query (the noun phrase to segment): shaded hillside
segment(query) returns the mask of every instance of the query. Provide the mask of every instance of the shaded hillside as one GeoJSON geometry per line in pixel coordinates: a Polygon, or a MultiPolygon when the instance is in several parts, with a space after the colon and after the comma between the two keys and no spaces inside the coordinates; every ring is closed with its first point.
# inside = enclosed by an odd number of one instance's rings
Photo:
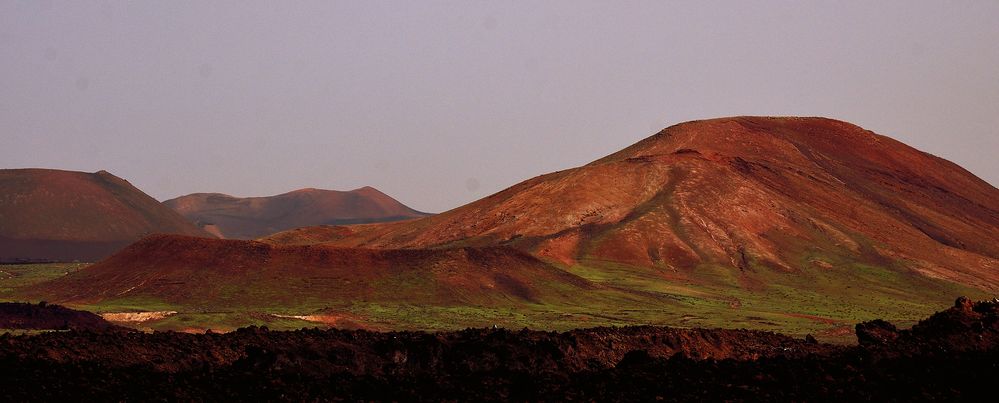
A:
{"type": "Polygon", "coordinates": [[[0,337],[0,400],[232,400],[302,401],[323,400],[407,401],[859,401],[979,400],[993,393],[999,349],[999,303],[961,300],[955,307],[935,315],[909,330],[897,331],[888,322],[878,321],[856,325],[860,345],[834,346],[772,333],[734,330],[645,327],[581,329],[562,333],[497,329],[474,329],[442,333],[402,332],[387,333],[313,329],[281,333],[253,327],[225,334],[55,332],[29,337],[0,337]],[[871,340],[872,329],[882,329],[883,339],[871,340]]]}
{"type": "Polygon", "coordinates": [[[117,300],[139,300],[184,307],[203,307],[274,312],[349,306],[353,304],[514,307],[523,305],[561,302],[594,287],[586,281],[566,273],[523,252],[502,247],[462,248],[443,250],[393,250],[347,249],[324,246],[275,246],[254,241],[209,239],[169,235],[158,235],[143,239],[102,262],[29,289],[25,294],[29,298],[82,305],[117,300]]]}
{"type": "Polygon", "coordinates": [[[314,189],[303,189],[275,196],[241,198],[215,193],[200,193],[188,195],[165,201],[164,204],[206,229],[222,237],[232,239],[253,239],[293,228],[329,224],[351,224],[395,221],[423,217],[429,215],[409,208],[374,188],[365,187],[350,191],[341,191],[314,189]]]}
{"type": "Polygon", "coordinates": [[[0,261],[95,261],[107,256],[122,247],[152,233],[172,233],[196,236],[210,236],[176,213],[122,179],[104,171],[89,173],[43,169],[0,169],[0,261]]]}
{"type": "MultiPolygon", "coordinates": [[[[508,245],[571,267],[599,265],[608,262],[658,270],[672,282],[692,282],[753,289],[785,273],[823,272],[834,275],[856,271],[860,267],[881,267],[903,274],[912,273],[992,290],[999,288],[999,190],[952,163],[848,123],[822,118],[737,117],[690,122],[673,126],[634,145],[584,166],[536,177],[478,201],[435,216],[407,222],[351,227],[352,235],[330,241],[334,245],[385,248],[436,248],[457,245],[508,245]]],[[[288,237],[272,242],[296,242],[288,237]]]]}
{"type": "Polygon", "coordinates": [[[121,330],[129,330],[124,328],[120,328],[106,321],[99,316],[89,312],[74,310],[55,305],[18,303],[0,303],[0,329],[35,330],[91,330],[98,331],[121,330]]]}

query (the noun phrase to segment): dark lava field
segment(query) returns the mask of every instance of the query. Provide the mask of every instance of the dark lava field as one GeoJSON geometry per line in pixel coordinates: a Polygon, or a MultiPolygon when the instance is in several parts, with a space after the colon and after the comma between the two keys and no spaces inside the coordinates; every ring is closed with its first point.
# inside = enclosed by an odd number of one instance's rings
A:
{"type": "MultiPolygon", "coordinates": [[[[999,301],[975,302],[960,297],[953,306],[903,331],[882,320],[857,324],[858,345],[840,346],[759,331],[650,327],[594,328],[559,333],[527,330],[479,329],[440,333],[325,330],[272,331],[251,327],[224,334],[143,333],[115,327],[74,325],[70,319],[60,325],[67,330],[28,335],[0,334],[0,401],[48,400],[185,401],[251,400],[282,401],[499,401],[636,401],[679,400],[850,401],[970,400],[991,397],[999,380],[999,301]]],[[[52,322],[51,306],[6,304],[0,311],[0,322],[30,327],[32,317],[52,322]]]]}

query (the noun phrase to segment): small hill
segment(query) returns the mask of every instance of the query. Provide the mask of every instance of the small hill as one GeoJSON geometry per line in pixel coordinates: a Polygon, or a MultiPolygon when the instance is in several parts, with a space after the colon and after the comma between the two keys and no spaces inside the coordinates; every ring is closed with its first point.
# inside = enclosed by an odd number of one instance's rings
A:
{"type": "Polygon", "coordinates": [[[396,221],[423,217],[429,214],[413,210],[372,187],[365,187],[356,190],[344,191],[313,189],[302,189],[275,196],[240,198],[218,193],[200,193],[188,195],[165,201],[164,204],[205,229],[223,238],[236,239],[253,239],[289,229],[319,225],[336,225],[396,221]]]}
{"type": "Polygon", "coordinates": [[[45,169],[0,169],[0,261],[95,261],[105,257],[124,246],[152,233],[171,233],[195,236],[210,236],[176,213],[122,179],[104,171],[90,173],[45,169]]]}
{"type": "Polygon", "coordinates": [[[393,250],[349,249],[324,246],[278,246],[255,241],[210,239],[171,235],[153,235],[133,244],[106,260],[58,279],[40,284],[27,293],[28,298],[77,304],[93,304],[112,300],[135,299],[165,303],[175,306],[209,306],[215,309],[262,310],[309,306],[310,310],[329,305],[361,303],[461,306],[501,306],[561,301],[576,293],[593,287],[589,282],[559,270],[525,253],[505,247],[459,248],[443,250],[393,250]]]}

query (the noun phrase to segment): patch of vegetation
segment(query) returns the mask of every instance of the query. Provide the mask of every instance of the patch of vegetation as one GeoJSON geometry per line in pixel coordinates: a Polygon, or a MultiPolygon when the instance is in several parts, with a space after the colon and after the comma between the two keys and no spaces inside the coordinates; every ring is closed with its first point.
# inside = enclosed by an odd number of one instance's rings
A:
{"type": "Polygon", "coordinates": [[[97,313],[122,312],[172,311],[177,309],[177,305],[171,304],[154,297],[139,295],[131,295],[122,297],[113,298],[93,304],[71,304],[74,308],[81,309],[97,313]]]}
{"type": "Polygon", "coordinates": [[[0,301],[8,302],[17,300],[16,293],[18,289],[61,277],[73,272],[77,271],[89,265],[86,263],[41,263],[39,264],[22,264],[0,265],[0,301]]]}

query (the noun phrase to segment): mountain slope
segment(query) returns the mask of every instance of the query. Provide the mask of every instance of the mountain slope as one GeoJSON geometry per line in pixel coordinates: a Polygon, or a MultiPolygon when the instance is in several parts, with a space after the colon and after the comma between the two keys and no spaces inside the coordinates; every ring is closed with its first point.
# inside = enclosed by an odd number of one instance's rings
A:
{"type": "Polygon", "coordinates": [[[723,268],[745,287],[752,287],[756,271],[794,272],[808,269],[847,270],[857,265],[897,268],[987,289],[999,287],[999,190],[953,164],[848,123],[822,118],[739,117],[690,122],[671,127],[628,148],[581,167],[536,177],[474,203],[428,218],[402,223],[350,227],[354,235],[331,241],[335,245],[392,248],[414,248],[500,244],[513,246],[571,266],[587,259],[662,269],[679,279],[698,277],[698,268],[723,268]]]}
{"type": "Polygon", "coordinates": [[[179,215],[125,181],[105,171],[89,173],[44,169],[0,169],[0,261],[35,260],[70,260],[93,261],[104,257],[124,246],[152,233],[172,233],[197,236],[210,236],[179,215]]]}
{"type": "Polygon", "coordinates": [[[326,224],[352,224],[403,220],[421,217],[428,215],[409,208],[374,188],[365,187],[350,191],[339,191],[315,189],[302,189],[275,196],[241,198],[215,193],[200,193],[188,195],[165,201],[164,204],[206,229],[221,237],[233,239],[251,239],[294,228],[326,224]]]}
{"type": "Polygon", "coordinates": [[[999,191],[955,165],[847,123],[822,118],[770,118],[740,117],[691,122],[676,126],[590,164],[533,178],[493,195],[438,215],[402,222],[299,228],[254,241],[197,240],[181,237],[151,237],[99,264],[33,288],[23,295],[103,311],[150,309],[182,312],[157,327],[168,328],[222,320],[202,312],[219,312],[231,326],[261,322],[255,311],[297,316],[349,316],[354,322],[390,329],[449,329],[493,324],[563,330],[582,326],[639,324],[766,329],[828,338],[851,334],[852,323],[880,318],[908,324],[961,294],[984,299],[999,287],[999,191]]]}

